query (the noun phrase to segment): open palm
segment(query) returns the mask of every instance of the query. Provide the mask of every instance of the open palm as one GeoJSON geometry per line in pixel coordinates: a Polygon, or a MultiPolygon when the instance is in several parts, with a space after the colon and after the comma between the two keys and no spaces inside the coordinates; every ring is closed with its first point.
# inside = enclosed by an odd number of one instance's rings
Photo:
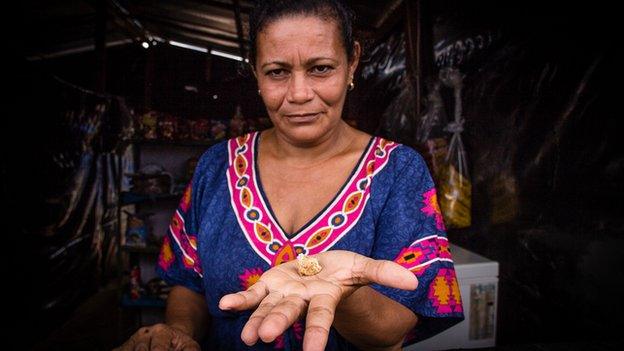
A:
{"type": "Polygon", "coordinates": [[[288,262],[272,268],[263,274],[258,281],[247,290],[223,296],[219,304],[220,309],[241,311],[256,308],[242,330],[241,339],[248,345],[254,345],[259,338],[265,342],[273,341],[300,318],[306,317],[306,326],[303,345],[304,350],[323,350],[327,342],[329,331],[334,319],[335,310],[340,301],[350,295],[359,287],[372,283],[376,283],[395,288],[410,290],[416,289],[418,283],[414,274],[394,262],[385,260],[376,260],[348,251],[334,250],[321,253],[315,256],[323,268],[321,272],[312,276],[299,276],[297,261],[288,262]]]}

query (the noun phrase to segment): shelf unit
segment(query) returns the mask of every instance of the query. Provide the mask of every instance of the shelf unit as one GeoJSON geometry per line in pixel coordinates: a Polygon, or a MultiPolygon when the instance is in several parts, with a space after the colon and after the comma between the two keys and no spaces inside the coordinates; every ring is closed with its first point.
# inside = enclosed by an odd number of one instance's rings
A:
{"type": "MultiPolygon", "coordinates": [[[[127,274],[135,264],[141,265],[146,262],[150,262],[154,268],[160,249],[160,245],[156,243],[148,243],[145,247],[128,245],[124,244],[126,216],[122,212],[130,206],[135,206],[133,212],[138,214],[144,212],[146,208],[151,208],[155,213],[174,212],[183,193],[147,195],[135,193],[130,191],[121,191],[118,201],[118,259],[120,270],[119,280],[122,294],[119,299],[119,306],[124,309],[135,311],[139,314],[139,324],[145,324],[144,314],[148,311],[156,314],[164,312],[165,301],[154,297],[143,297],[132,300],[127,289],[127,274]]],[[[183,169],[180,165],[184,164],[191,157],[199,157],[206,149],[220,141],[197,141],[187,140],[181,141],[132,139],[127,147],[132,147],[134,170],[140,170],[143,161],[150,158],[143,154],[151,151],[153,160],[169,162],[169,167],[183,169]]],[[[158,242],[166,233],[166,229],[161,228],[156,235],[158,242]]],[[[123,165],[120,161],[119,174],[123,174],[123,165]]],[[[171,217],[169,216],[166,224],[162,223],[166,228],[171,217]]],[[[145,277],[145,270],[141,269],[142,277],[145,277]]],[[[163,165],[166,170],[170,171],[167,165],[163,165]]],[[[122,179],[119,188],[122,189],[122,179]]]]}

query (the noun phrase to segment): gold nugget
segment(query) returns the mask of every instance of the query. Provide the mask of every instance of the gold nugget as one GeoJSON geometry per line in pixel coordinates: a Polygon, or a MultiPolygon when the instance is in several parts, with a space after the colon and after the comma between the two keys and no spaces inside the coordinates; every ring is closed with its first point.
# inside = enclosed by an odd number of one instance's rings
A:
{"type": "Polygon", "coordinates": [[[298,267],[298,271],[300,275],[305,276],[311,276],[317,274],[323,269],[316,258],[308,256],[301,254],[297,255],[298,267]]]}

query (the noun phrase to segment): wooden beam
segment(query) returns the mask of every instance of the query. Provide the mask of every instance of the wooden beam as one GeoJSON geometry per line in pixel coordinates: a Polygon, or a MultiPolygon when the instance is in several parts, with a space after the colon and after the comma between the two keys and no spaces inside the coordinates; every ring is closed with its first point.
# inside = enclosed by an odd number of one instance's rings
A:
{"type": "Polygon", "coordinates": [[[417,116],[421,115],[423,111],[422,101],[426,91],[426,82],[433,74],[434,68],[433,33],[430,8],[430,0],[406,0],[405,34],[406,62],[408,77],[414,89],[416,101],[415,111],[417,116]]]}
{"type": "Polygon", "coordinates": [[[244,35],[242,27],[241,12],[240,4],[239,0],[233,0],[236,25],[236,26],[241,57],[247,58],[247,54],[246,52],[244,35]]]}
{"type": "Polygon", "coordinates": [[[375,20],[372,26],[377,29],[381,28],[388,21],[401,5],[403,2],[403,0],[392,0],[386,5],[379,15],[375,20]]]}
{"type": "Polygon", "coordinates": [[[365,31],[372,30],[374,42],[378,42],[385,39],[388,33],[397,27],[401,23],[405,21],[405,7],[406,9],[405,1],[401,0],[396,0],[391,2],[383,9],[378,17],[374,21],[371,28],[361,28],[365,31]]]}
{"type": "Polygon", "coordinates": [[[153,87],[156,76],[155,54],[155,50],[151,49],[146,51],[145,75],[144,84],[144,106],[145,110],[151,110],[153,107],[153,87]]]}
{"type": "Polygon", "coordinates": [[[107,4],[106,0],[96,0],[96,19],[94,35],[95,53],[95,77],[93,90],[97,92],[104,93],[106,90],[106,35],[107,13],[107,4]]]}

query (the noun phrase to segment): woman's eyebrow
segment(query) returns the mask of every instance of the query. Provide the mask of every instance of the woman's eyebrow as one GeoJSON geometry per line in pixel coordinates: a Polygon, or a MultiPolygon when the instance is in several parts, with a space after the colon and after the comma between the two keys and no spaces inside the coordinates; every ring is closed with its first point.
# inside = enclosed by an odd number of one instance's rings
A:
{"type": "Polygon", "coordinates": [[[334,63],[338,63],[338,61],[330,57],[314,57],[305,61],[305,65],[308,66],[310,66],[314,64],[319,61],[328,60],[333,62],[334,63]]]}
{"type": "Polygon", "coordinates": [[[261,68],[263,68],[270,65],[277,65],[283,67],[288,67],[292,66],[288,63],[283,61],[269,61],[271,62],[267,62],[263,64],[262,64],[261,68]]]}
{"type": "MultiPolygon", "coordinates": [[[[320,56],[321,57],[313,57],[308,59],[304,62],[304,66],[311,66],[317,62],[319,61],[326,60],[332,61],[334,63],[338,63],[338,61],[334,59],[333,58],[320,56]]],[[[263,68],[266,66],[274,64],[279,66],[289,68],[293,66],[289,63],[284,61],[279,61],[275,60],[277,61],[272,61],[262,64],[261,68],[263,68]]]]}

